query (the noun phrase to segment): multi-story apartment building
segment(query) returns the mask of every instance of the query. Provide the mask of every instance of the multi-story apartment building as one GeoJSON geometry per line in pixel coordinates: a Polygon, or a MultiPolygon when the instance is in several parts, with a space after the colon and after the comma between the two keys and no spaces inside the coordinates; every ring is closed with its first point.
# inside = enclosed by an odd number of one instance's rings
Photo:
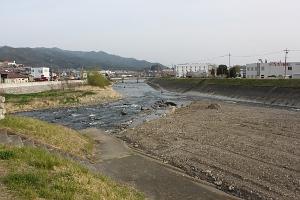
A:
{"type": "Polygon", "coordinates": [[[214,66],[210,64],[204,63],[194,63],[190,64],[189,63],[185,64],[179,64],[174,66],[176,77],[205,77],[209,76],[210,72],[211,69],[215,67],[214,66]]]}

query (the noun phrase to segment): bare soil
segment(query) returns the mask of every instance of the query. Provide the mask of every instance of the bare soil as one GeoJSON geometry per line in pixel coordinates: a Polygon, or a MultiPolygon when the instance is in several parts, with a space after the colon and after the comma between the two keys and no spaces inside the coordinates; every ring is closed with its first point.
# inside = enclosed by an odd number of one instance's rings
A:
{"type": "Polygon", "coordinates": [[[122,137],[134,146],[165,161],[166,162],[182,169],[189,175],[215,184],[217,188],[245,199],[268,199],[293,200],[300,199],[300,112],[289,110],[233,104],[221,102],[202,101],[194,103],[187,107],[179,109],[163,118],[148,122],[140,126],[126,131],[122,137]],[[208,108],[211,103],[219,104],[213,107],[208,108]]]}

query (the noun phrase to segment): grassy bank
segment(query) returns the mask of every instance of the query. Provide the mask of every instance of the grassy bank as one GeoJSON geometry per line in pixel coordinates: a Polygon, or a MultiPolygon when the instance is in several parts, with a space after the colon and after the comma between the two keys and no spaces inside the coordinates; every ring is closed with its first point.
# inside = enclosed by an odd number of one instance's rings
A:
{"type": "MultiPolygon", "coordinates": [[[[220,85],[232,85],[251,86],[255,86],[259,87],[262,86],[279,87],[283,87],[300,88],[300,79],[211,79],[191,78],[161,78],[160,81],[167,81],[171,83],[178,83],[196,85],[207,85],[211,84],[220,85]]],[[[155,78],[151,80],[155,82],[155,78]]]]}
{"type": "Polygon", "coordinates": [[[120,95],[116,92],[110,87],[100,88],[101,87],[91,86],[86,85],[82,86],[72,89],[60,90],[54,90],[37,93],[23,94],[4,94],[6,101],[6,108],[8,113],[12,113],[16,112],[33,110],[60,107],[64,107],[82,105],[101,103],[107,102],[109,101],[113,101],[120,98],[120,95]]]}
{"type": "Polygon", "coordinates": [[[87,96],[90,95],[94,95],[95,93],[91,91],[76,90],[72,89],[69,89],[65,90],[54,90],[37,93],[23,94],[4,94],[7,103],[13,103],[21,105],[27,104],[32,101],[40,99],[52,101],[57,101],[61,104],[67,104],[79,102],[79,98],[87,96]]]}
{"type": "Polygon", "coordinates": [[[92,141],[88,138],[71,129],[58,125],[56,125],[45,122],[39,120],[26,117],[12,116],[8,115],[4,120],[0,120],[0,128],[8,130],[15,133],[19,133],[24,136],[30,138],[39,142],[45,144],[55,147],[55,148],[74,155],[79,156],[83,156],[91,154],[92,149],[93,145],[92,141]]]}
{"type": "Polygon", "coordinates": [[[54,199],[58,200],[89,199],[93,200],[104,199],[118,200],[121,199],[127,200],[144,199],[141,194],[130,188],[119,185],[104,177],[90,172],[86,169],[71,161],[64,159],[59,156],[51,154],[43,150],[30,148],[17,148],[0,146],[0,183],[5,186],[5,194],[11,194],[11,196],[16,197],[11,199],[54,199]]]}

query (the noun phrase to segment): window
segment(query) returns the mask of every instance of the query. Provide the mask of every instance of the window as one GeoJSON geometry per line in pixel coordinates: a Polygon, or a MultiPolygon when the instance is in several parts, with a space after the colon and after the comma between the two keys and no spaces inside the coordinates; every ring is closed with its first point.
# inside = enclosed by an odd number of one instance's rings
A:
{"type": "Polygon", "coordinates": [[[251,71],[255,70],[253,69],[255,68],[251,67],[251,71]]]}
{"type": "Polygon", "coordinates": [[[262,66],[261,69],[261,71],[264,71],[265,67],[262,66]]]}
{"type": "Polygon", "coordinates": [[[292,68],[293,67],[288,67],[288,71],[289,69],[291,72],[292,68]]]}

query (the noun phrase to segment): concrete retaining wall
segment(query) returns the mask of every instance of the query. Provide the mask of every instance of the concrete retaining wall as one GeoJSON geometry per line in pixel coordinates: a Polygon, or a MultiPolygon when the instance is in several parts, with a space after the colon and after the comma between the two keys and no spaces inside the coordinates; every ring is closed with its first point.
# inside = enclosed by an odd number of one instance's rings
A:
{"type": "Polygon", "coordinates": [[[0,96],[0,120],[5,118],[6,111],[5,106],[5,97],[0,96]]]}
{"type": "Polygon", "coordinates": [[[227,97],[244,100],[253,101],[260,103],[271,105],[287,106],[292,107],[300,108],[300,88],[286,87],[262,86],[231,85],[208,84],[202,83],[200,84],[196,82],[182,81],[174,81],[166,79],[153,79],[149,81],[148,80],[148,84],[156,88],[160,87],[167,90],[175,92],[186,93],[190,92],[193,93],[201,93],[205,94],[222,96],[227,97]]]}
{"type": "Polygon", "coordinates": [[[69,81],[61,81],[33,82],[24,83],[14,84],[0,84],[0,93],[15,94],[19,94],[34,93],[46,91],[56,89],[61,89],[75,87],[84,84],[84,81],[80,80],[71,80],[69,81]]]}

